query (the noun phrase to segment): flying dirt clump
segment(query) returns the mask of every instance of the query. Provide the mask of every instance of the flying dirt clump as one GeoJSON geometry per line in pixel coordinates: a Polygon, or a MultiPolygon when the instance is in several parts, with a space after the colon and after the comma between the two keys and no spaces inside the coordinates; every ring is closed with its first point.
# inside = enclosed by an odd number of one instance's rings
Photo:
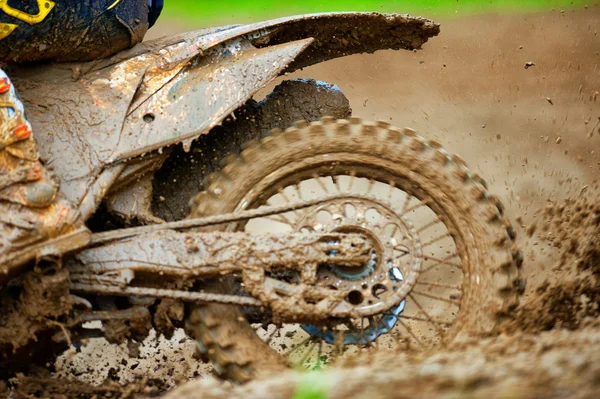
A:
{"type": "Polygon", "coordinates": [[[549,203],[546,208],[538,212],[539,227],[535,228],[531,226],[528,232],[532,237],[537,229],[538,238],[556,249],[559,255],[552,269],[551,276],[533,289],[535,295],[518,310],[516,318],[510,325],[509,330],[522,330],[528,332],[538,332],[555,328],[578,329],[600,315],[600,201],[597,195],[593,195],[584,190],[580,199],[549,203]]]}

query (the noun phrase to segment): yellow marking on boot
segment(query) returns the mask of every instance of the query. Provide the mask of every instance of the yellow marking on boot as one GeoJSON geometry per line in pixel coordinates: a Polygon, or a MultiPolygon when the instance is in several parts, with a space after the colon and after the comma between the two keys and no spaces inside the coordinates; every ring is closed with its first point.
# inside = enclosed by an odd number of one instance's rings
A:
{"type": "Polygon", "coordinates": [[[108,7],[107,10],[111,10],[113,8],[121,2],[121,0],[116,0],[113,4],[108,7]]]}
{"type": "Polygon", "coordinates": [[[28,14],[28,13],[14,8],[8,5],[8,0],[0,0],[0,9],[10,16],[18,19],[29,24],[36,24],[42,22],[48,15],[55,5],[55,2],[50,0],[37,0],[38,10],[38,14],[28,14]]]}
{"type": "Polygon", "coordinates": [[[19,25],[7,23],[0,23],[0,40],[1,40],[9,36],[18,26],[19,25]]]}

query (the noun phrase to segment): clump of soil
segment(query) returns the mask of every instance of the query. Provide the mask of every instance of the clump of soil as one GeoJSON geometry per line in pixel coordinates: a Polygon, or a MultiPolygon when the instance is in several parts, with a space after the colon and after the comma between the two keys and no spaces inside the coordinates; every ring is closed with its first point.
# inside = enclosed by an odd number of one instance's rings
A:
{"type": "Polygon", "coordinates": [[[557,250],[559,255],[549,277],[532,290],[536,294],[518,309],[516,319],[509,325],[508,330],[513,331],[539,332],[555,328],[578,329],[600,315],[600,201],[597,195],[584,195],[578,199],[549,203],[546,208],[538,213],[538,218],[541,222],[539,229],[532,226],[528,229],[530,235],[537,234],[538,238],[546,242],[557,250]]]}
{"type": "Polygon", "coordinates": [[[129,384],[125,387],[113,381],[107,380],[101,384],[96,386],[77,380],[56,379],[48,375],[44,376],[26,376],[20,375],[8,382],[0,382],[0,397],[23,398],[66,399],[76,398],[81,399],[101,399],[105,398],[116,399],[126,399],[135,397],[139,395],[146,397],[154,397],[165,391],[164,385],[160,380],[143,378],[129,384]],[[12,391],[9,391],[9,386],[12,386],[12,391]]]}
{"type": "Polygon", "coordinates": [[[169,389],[183,381],[209,375],[213,372],[212,366],[198,361],[195,341],[187,338],[183,330],[177,328],[171,340],[153,330],[150,334],[141,344],[137,356],[133,356],[128,344],[124,343],[117,345],[111,344],[104,338],[92,338],[78,349],[72,348],[59,356],[56,362],[54,377],[67,380],[78,380],[96,386],[108,380],[123,386],[127,385],[148,376],[162,381],[164,389],[169,389]]]}
{"type": "Polygon", "coordinates": [[[578,271],[583,272],[589,272],[596,277],[600,276],[600,200],[596,198],[590,199],[585,196],[575,201],[566,201],[562,203],[548,205],[544,212],[546,222],[544,230],[555,231],[556,235],[547,237],[555,246],[563,250],[560,260],[562,266],[568,266],[569,261],[575,263],[578,271]]]}
{"type": "Polygon", "coordinates": [[[378,351],[372,356],[363,357],[363,363],[351,368],[330,368],[321,372],[305,373],[294,371],[280,374],[266,380],[253,382],[240,386],[224,385],[211,378],[192,381],[168,393],[163,399],[192,399],[200,396],[207,399],[243,399],[254,398],[289,399],[305,393],[307,397],[326,397],[330,399],[369,398],[488,398],[492,399],[519,398],[600,398],[600,330],[597,325],[575,331],[556,330],[534,334],[520,333],[487,338],[475,338],[454,347],[421,354],[397,353],[378,351]]]}
{"type": "Polygon", "coordinates": [[[0,291],[0,377],[12,376],[16,371],[23,371],[33,364],[44,364],[48,359],[52,359],[56,351],[60,352],[66,349],[52,339],[55,331],[61,331],[61,318],[72,306],[72,298],[69,294],[69,283],[68,272],[64,269],[56,270],[49,268],[44,273],[35,271],[29,273],[22,279],[22,287],[15,287],[9,286],[0,291]]]}

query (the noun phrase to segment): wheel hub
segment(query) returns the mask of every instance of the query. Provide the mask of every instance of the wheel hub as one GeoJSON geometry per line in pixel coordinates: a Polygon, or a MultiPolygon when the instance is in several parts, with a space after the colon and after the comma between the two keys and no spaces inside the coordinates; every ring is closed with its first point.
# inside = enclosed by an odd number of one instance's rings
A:
{"type": "Polygon", "coordinates": [[[377,337],[392,330],[398,320],[398,316],[404,309],[406,302],[405,297],[414,284],[420,267],[421,251],[420,240],[410,221],[395,212],[387,205],[378,199],[372,199],[348,197],[331,201],[310,210],[299,219],[296,231],[313,231],[323,233],[354,233],[363,234],[372,244],[374,250],[371,258],[362,268],[327,265],[320,268],[317,275],[317,285],[347,292],[346,300],[360,313],[372,314],[376,308],[378,315],[362,318],[360,323],[345,321],[328,326],[302,325],[303,329],[311,335],[333,345],[340,333],[339,325],[343,325],[343,345],[359,345],[374,341],[377,337]],[[404,276],[408,272],[411,276],[411,280],[407,281],[404,276]]]}
{"type": "Polygon", "coordinates": [[[370,231],[361,227],[348,225],[333,229],[333,232],[344,234],[362,234],[370,241],[375,249],[372,253],[370,261],[361,267],[346,267],[339,265],[328,265],[327,269],[328,273],[331,273],[340,279],[350,281],[356,281],[370,277],[374,272],[378,262],[377,240],[370,231]]]}

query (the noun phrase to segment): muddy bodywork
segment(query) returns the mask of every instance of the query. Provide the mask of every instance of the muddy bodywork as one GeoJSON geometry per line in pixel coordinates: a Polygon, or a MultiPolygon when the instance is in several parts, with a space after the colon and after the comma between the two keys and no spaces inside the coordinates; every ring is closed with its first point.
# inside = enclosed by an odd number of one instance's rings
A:
{"type": "Polygon", "coordinates": [[[323,263],[342,264],[350,266],[358,266],[367,261],[370,248],[360,235],[350,235],[346,236],[313,234],[309,235],[294,234],[271,236],[252,236],[241,233],[211,233],[189,234],[170,231],[162,231],[154,234],[137,236],[83,251],[75,255],[69,265],[72,281],[100,280],[103,274],[109,276],[113,273],[129,274],[133,280],[135,273],[168,275],[186,278],[200,277],[205,278],[253,269],[274,270],[278,268],[303,270],[296,260],[300,257],[308,263],[323,263]]]}
{"type": "MultiPolygon", "coordinates": [[[[204,30],[142,44],[105,60],[86,63],[11,67],[11,76],[23,99],[40,149],[40,157],[48,168],[52,169],[60,182],[60,195],[79,209],[82,222],[91,217],[115,185],[126,186],[120,177],[132,182],[159,167],[167,157],[164,149],[180,142],[187,151],[195,139],[209,132],[248,100],[262,87],[280,74],[293,69],[344,55],[386,48],[416,49],[430,37],[438,33],[440,27],[429,20],[404,15],[368,13],[338,13],[298,16],[248,25],[204,30]],[[308,50],[310,58],[298,58],[308,50]],[[148,154],[152,154],[149,162],[145,159],[148,154]]],[[[126,218],[154,222],[148,205],[132,207],[121,200],[115,210],[126,218]]],[[[10,269],[17,266],[14,260],[1,255],[0,260],[10,269]]],[[[34,258],[32,252],[26,260],[34,258]]]]}
{"type": "Polygon", "coordinates": [[[419,48],[428,37],[437,33],[437,26],[420,19],[403,16],[392,16],[380,14],[327,14],[285,19],[242,27],[218,33],[212,39],[218,41],[226,55],[237,54],[241,58],[246,56],[257,58],[260,63],[247,66],[229,65],[202,57],[199,66],[204,65],[205,71],[183,68],[179,80],[173,80],[128,116],[121,138],[127,141],[121,143],[113,158],[118,159],[131,157],[153,149],[196,137],[200,134],[206,133],[247,100],[262,86],[280,73],[338,57],[360,52],[372,52],[379,49],[419,48]],[[176,122],[179,134],[173,138],[163,133],[176,122]],[[294,56],[272,53],[280,46],[287,46],[294,56]],[[198,87],[198,92],[181,94],[181,89],[184,85],[198,87]],[[271,76],[264,71],[268,64],[271,76]]]}
{"type": "Polygon", "coordinates": [[[126,296],[181,299],[191,301],[209,302],[217,299],[203,293],[170,291],[162,287],[170,287],[169,279],[177,279],[181,285],[181,278],[190,281],[220,277],[237,273],[242,275],[247,291],[260,300],[230,295],[221,295],[220,302],[286,309],[287,316],[294,315],[297,319],[314,320],[329,316],[324,310],[336,308],[332,311],[337,317],[349,316],[353,310],[351,305],[345,302],[343,292],[321,287],[311,287],[310,276],[316,275],[318,265],[343,265],[347,267],[360,267],[369,260],[372,249],[370,244],[362,235],[307,234],[250,235],[242,233],[180,233],[172,231],[163,232],[133,237],[96,248],[85,250],[75,255],[67,264],[74,292],[101,293],[126,296]],[[286,271],[303,276],[298,283],[286,283],[264,275],[286,271]],[[157,285],[156,274],[163,276],[157,285]]]}
{"type": "MultiPolygon", "coordinates": [[[[199,137],[192,145],[189,152],[179,146],[175,147],[166,162],[152,177],[153,181],[149,191],[152,201],[151,214],[164,220],[171,221],[183,219],[189,214],[189,201],[198,191],[210,174],[219,171],[223,161],[228,156],[237,155],[245,143],[264,137],[273,129],[286,129],[299,120],[316,121],[326,116],[342,119],[350,117],[352,112],[349,101],[337,85],[310,79],[283,80],[265,99],[260,101],[250,100],[208,133],[199,137]]],[[[113,214],[115,206],[128,202],[120,190],[114,195],[121,200],[108,203],[113,214]]]]}
{"type": "Polygon", "coordinates": [[[72,201],[78,204],[108,165],[147,153],[172,144],[189,142],[217,125],[263,86],[280,73],[340,56],[383,49],[418,48],[430,37],[438,33],[439,27],[429,20],[401,15],[388,15],[372,13],[341,13],[300,16],[242,26],[200,31],[138,45],[132,49],[106,60],[82,64],[65,64],[31,68],[22,67],[13,71],[12,75],[24,101],[41,149],[41,156],[61,178],[61,191],[72,201]]]}

